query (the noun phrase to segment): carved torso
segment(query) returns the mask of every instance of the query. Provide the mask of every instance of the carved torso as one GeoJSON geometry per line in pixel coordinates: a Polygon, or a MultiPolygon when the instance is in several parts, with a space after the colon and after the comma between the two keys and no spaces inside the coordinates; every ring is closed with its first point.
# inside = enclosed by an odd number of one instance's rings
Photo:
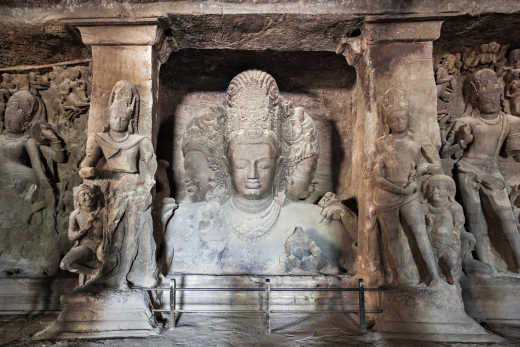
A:
{"type": "Polygon", "coordinates": [[[80,238],[79,245],[86,246],[95,252],[97,247],[103,239],[103,218],[104,214],[102,209],[98,209],[98,210],[90,212],[79,210],[74,211],[74,217],[78,227],[79,227],[79,230],[89,230],[86,234],[80,238]]]}
{"type": "Polygon", "coordinates": [[[465,158],[486,159],[496,159],[507,134],[508,128],[508,124],[506,116],[500,113],[496,119],[489,120],[485,120],[479,117],[463,117],[459,122],[463,124],[467,124],[471,127],[471,132],[474,138],[467,151],[464,156],[465,158]]]}
{"type": "MultiPolygon", "coordinates": [[[[402,187],[411,182],[415,182],[415,175],[421,152],[421,145],[408,136],[401,138],[395,138],[391,134],[378,140],[376,144],[376,148],[378,155],[376,162],[376,167],[377,175],[381,175],[390,182],[400,187],[402,187]]],[[[374,201],[377,206],[393,208],[401,205],[414,198],[416,194],[408,195],[395,194],[381,187],[377,187],[374,197],[374,201]]]]}
{"type": "Polygon", "coordinates": [[[138,173],[139,146],[140,142],[145,138],[139,135],[129,135],[127,138],[120,142],[116,141],[110,137],[109,133],[98,133],[96,136],[96,142],[100,147],[106,160],[106,162],[103,168],[106,171],[122,173],[138,173]]]}
{"type": "Polygon", "coordinates": [[[6,135],[2,135],[0,138],[0,181],[3,182],[2,186],[9,185],[7,181],[12,182],[24,182],[30,184],[37,184],[37,178],[32,168],[28,165],[29,161],[26,149],[24,149],[29,138],[28,136],[23,136],[15,138],[11,138],[6,135]]]}
{"type": "Polygon", "coordinates": [[[415,173],[420,153],[420,145],[408,136],[401,138],[396,138],[390,135],[380,141],[377,145],[378,151],[380,154],[380,159],[385,178],[394,183],[400,185],[406,184],[415,173]]]}
{"type": "Polygon", "coordinates": [[[464,216],[461,206],[456,203],[446,201],[447,206],[435,207],[429,204],[428,209],[428,228],[432,245],[438,256],[451,250],[460,250],[461,244],[461,237],[460,233],[461,229],[464,224],[464,216]]]}
{"type": "Polygon", "coordinates": [[[232,226],[227,223],[216,202],[181,204],[167,227],[166,240],[172,263],[171,270],[177,272],[204,273],[208,274],[237,273],[264,274],[286,274],[290,272],[322,273],[336,273],[348,270],[349,258],[356,258],[352,241],[340,222],[333,220],[328,224],[319,222],[322,218],[319,206],[303,203],[290,203],[282,207],[278,219],[269,231],[257,237],[250,238],[234,231],[232,226]],[[294,257],[287,253],[296,227],[300,227],[308,249],[319,249],[319,259],[315,259],[315,268],[293,269],[291,261],[294,257]]]}

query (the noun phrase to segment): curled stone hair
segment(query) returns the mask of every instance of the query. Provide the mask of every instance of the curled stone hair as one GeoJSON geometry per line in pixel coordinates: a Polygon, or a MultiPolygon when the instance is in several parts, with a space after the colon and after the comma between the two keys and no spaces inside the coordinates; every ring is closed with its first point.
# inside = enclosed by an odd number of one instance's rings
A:
{"type": "Polygon", "coordinates": [[[120,80],[115,83],[112,89],[109,100],[109,106],[112,106],[116,100],[126,100],[125,106],[128,108],[130,107],[132,108],[131,119],[129,126],[130,133],[138,132],[138,121],[139,113],[140,99],[139,94],[135,85],[125,80],[120,80]]]}
{"type": "Polygon", "coordinates": [[[477,107],[478,99],[478,95],[486,81],[494,80],[497,81],[496,73],[491,69],[485,68],[477,71],[473,73],[470,77],[466,79],[464,86],[464,95],[469,104],[475,108],[477,107]]]}
{"type": "Polygon", "coordinates": [[[100,205],[100,201],[102,194],[99,186],[97,185],[91,185],[84,183],[83,183],[73,189],[74,204],[74,208],[77,209],[79,208],[79,197],[82,191],[83,192],[87,192],[91,194],[93,199],[96,201],[96,205],[98,206],[100,205]]]}
{"type": "Polygon", "coordinates": [[[456,192],[456,186],[454,180],[450,177],[446,175],[442,174],[437,174],[429,177],[424,183],[423,190],[426,195],[430,191],[431,185],[437,182],[441,182],[445,184],[448,189],[450,201],[454,201],[456,192]]]}

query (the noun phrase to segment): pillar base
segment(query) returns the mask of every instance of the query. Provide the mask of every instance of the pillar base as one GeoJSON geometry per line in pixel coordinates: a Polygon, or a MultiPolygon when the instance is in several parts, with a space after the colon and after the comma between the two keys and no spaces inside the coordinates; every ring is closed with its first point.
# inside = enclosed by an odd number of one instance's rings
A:
{"type": "Polygon", "coordinates": [[[503,336],[514,338],[520,338],[520,276],[512,274],[510,276],[506,275],[501,275],[485,277],[474,276],[465,278],[462,282],[463,294],[463,298],[467,312],[472,317],[478,321],[483,322],[492,331],[503,336]]]}
{"type": "Polygon", "coordinates": [[[148,297],[142,290],[106,290],[100,293],[78,292],[61,296],[62,311],[55,322],[50,326],[36,334],[33,339],[37,340],[52,339],[76,339],[109,338],[143,337],[152,336],[158,334],[148,297]]]}
{"type": "Polygon", "coordinates": [[[494,343],[504,341],[501,337],[494,335],[486,330],[465,313],[459,287],[442,282],[432,287],[423,286],[404,288],[390,289],[383,292],[382,300],[383,314],[376,318],[376,330],[389,339],[403,339],[420,341],[494,343]]]}

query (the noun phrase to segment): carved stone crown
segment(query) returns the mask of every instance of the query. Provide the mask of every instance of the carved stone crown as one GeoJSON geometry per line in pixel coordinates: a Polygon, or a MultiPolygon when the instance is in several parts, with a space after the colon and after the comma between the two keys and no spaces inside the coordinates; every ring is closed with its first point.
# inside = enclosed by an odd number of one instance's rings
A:
{"type": "Polygon", "coordinates": [[[408,101],[406,91],[402,89],[396,88],[389,88],[385,93],[383,97],[382,104],[383,111],[386,112],[390,111],[397,110],[408,107],[408,101]]]}
{"type": "Polygon", "coordinates": [[[263,133],[272,132],[278,137],[280,133],[279,94],[279,90],[275,80],[270,74],[259,70],[248,70],[239,74],[233,78],[228,87],[226,94],[227,121],[226,124],[226,141],[228,143],[233,133],[257,135],[263,133]]]}

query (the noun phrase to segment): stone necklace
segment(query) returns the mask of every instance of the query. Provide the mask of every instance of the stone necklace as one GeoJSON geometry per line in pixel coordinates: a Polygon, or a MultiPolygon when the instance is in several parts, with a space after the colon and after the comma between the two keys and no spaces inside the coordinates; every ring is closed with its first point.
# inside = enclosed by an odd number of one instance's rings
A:
{"type": "Polygon", "coordinates": [[[276,222],[280,213],[285,197],[285,193],[279,193],[270,203],[267,207],[259,211],[254,211],[248,212],[238,206],[234,198],[230,198],[224,209],[224,220],[231,226],[233,231],[241,238],[253,239],[258,238],[266,234],[273,226],[276,222]]]}

